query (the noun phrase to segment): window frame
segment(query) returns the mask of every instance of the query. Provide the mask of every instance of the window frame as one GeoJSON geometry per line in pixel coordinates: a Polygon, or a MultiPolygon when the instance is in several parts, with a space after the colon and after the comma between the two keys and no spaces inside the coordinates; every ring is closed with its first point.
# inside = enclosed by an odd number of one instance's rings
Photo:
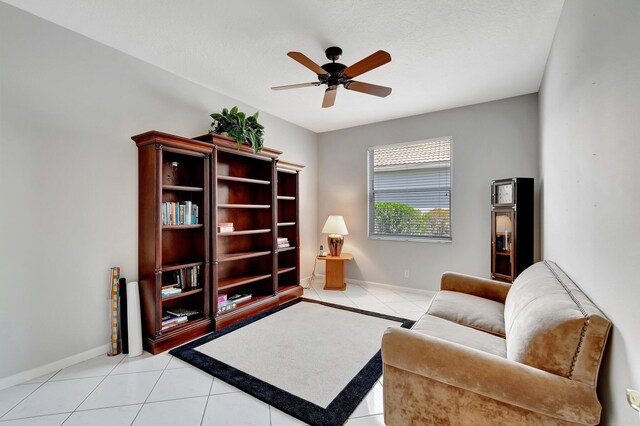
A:
{"type": "MultiPolygon", "coordinates": [[[[453,239],[453,189],[454,185],[453,172],[453,136],[444,136],[440,137],[399,143],[369,146],[367,150],[367,231],[368,239],[373,240],[401,241],[412,242],[435,243],[452,243],[453,239]],[[450,185],[448,190],[449,194],[449,225],[450,231],[448,237],[421,236],[404,236],[396,234],[372,234],[371,220],[374,208],[374,196],[375,192],[373,188],[374,181],[373,158],[373,154],[376,149],[395,148],[432,142],[442,141],[443,140],[448,140],[450,145],[449,176],[450,185]]],[[[440,191],[441,189],[420,188],[420,191],[440,191]]],[[[416,190],[409,190],[408,192],[413,192],[416,190]]]]}

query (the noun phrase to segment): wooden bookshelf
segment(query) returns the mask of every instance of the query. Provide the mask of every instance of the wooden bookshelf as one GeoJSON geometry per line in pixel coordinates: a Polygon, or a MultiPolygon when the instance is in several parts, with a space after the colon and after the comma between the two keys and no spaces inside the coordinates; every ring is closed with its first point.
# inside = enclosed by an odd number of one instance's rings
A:
{"type": "Polygon", "coordinates": [[[159,132],[152,131],[132,137],[138,147],[139,221],[139,260],[138,269],[144,346],[147,351],[155,354],[192,339],[213,329],[213,317],[211,311],[210,265],[211,261],[210,244],[210,163],[213,150],[209,144],[159,132]],[[198,223],[178,224],[168,224],[163,203],[172,203],[185,206],[187,202],[198,207],[198,223]],[[163,330],[162,319],[167,316],[166,310],[187,309],[196,313],[188,317],[188,321],[163,330]],[[179,286],[182,292],[162,298],[162,289],[172,285],[179,286]]]}
{"type": "Polygon", "coordinates": [[[212,222],[214,226],[212,245],[214,262],[213,273],[212,310],[215,314],[215,328],[219,329],[281,303],[302,295],[302,289],[299,285],[298,234],[298,195],[297,178],[302,166],[281,162],[278,158],[281,152],[266,148],[258,155],[243,145],[238,151],[236,142],[227,138],[209,134],[194,139],[211,143],[214,147],[212,158],[211,186],[215,195],[212,206],[212,222]],[[277,245],[277,237],[282,226],[292,228],[287,232],[294,237],[291,250],[296,253],[285,260],[287,270],[280,269],[280,252],[277,245]],[[229,296],[237,293],[253,295],[250,300],[240,303],[233,309],[218,313],[217,297],[225,294],[229,296]],[[233,223],[233,232],[218,232],[218,223],[233,223]],[[278,283],[281,276],[286,278],[288,286],[283,294],[278,283]],[[279,210],[288,212],[289,218],[285,224],[280,220],[279,210]],[[288,172],[286,182],[280,183],[281,170],[288,172]],[[279,192],[280,185],[285,185],[288,193],[279,192]],[[279,203],[287,203],[286,207],[280,207],[279,203]]]}
{"type": "Polygon", "coordinates": [[[257,154],[244,144],[239,150],[234,140],[210,134],[191,139],[154,131],[132,137],[139,149],[139,275],[145,350],[158,353],[214,330],[224,327],[301,295],[299,263],[299,207],[298,178],[303,166],[279,161],[282,152],[267,148],[257,154]],[[184,309],[194,312],[186,322],[162,330],[162,320],[167,310],[184,309]],[[235,308],[218,313],[218,295],[251,294],[251,299],[238,303],[235,308]],[[167,223],[166,202],[174,218],[182,218],[182,213],[175,205],[185,204],[185,209],[196,204],[199,210],[197,223],[189,216],[178,223],[167,223]],[[198,286],[184,287],[180,293],[163,297],[162,289],[175,285],[175,280],[188,281],[195,279],[198,286]],[[277,236],[288,237],[291,247],[278,249],[277,236]],[[218,232],[218,223],[233,223],[233,230],[218,232]]]}
{"type": "Polygon", "coordinates": [[[274,291],[274,266],[275,262],[274,241],[274,208],[276,204],[275,193],[274,171],[276,161],[274,157],[227,150],[214,139],[214,162],[211,186],[216,188],[217,195],[213,219],[214,223],[233,223],[234,230],[230,232],[218,232],[215,236],[214,249],[217,261],[214,267],[214,307],[216,314],[216,329],[222,328],[264,307],[277,305],[278,300],[274,291]],[[219,312],[218,297],[224,295],[228,297],[237,294],[251,294],[251,299],[238,304],[234,308],[219,312]]]}
{"type": "Polygon", "coordinates": [[[277,198],[278,202],[277,213],[277,236],[281,238],[287,238],[291,247],[277,248],[277,282],[276,289],[281,298],[286,299],[294,297],[302,290],[300,286],[300,254],[299,247],[300,243],[299,230],[299,173],[303,166],[279,161],[277,168],[277,198]]]}

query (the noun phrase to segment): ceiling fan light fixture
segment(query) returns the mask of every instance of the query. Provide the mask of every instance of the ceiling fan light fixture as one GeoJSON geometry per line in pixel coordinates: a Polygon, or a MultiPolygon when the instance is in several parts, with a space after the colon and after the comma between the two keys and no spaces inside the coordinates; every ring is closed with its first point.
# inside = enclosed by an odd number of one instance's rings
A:
{"type": "Polygon", "coordinates": [[[288,52],[287,55],[312,71],[317,74],[318,82],[297,84],[272,87],[272,90],[281,90],[321,85],[324,84],[328,86],[323,99],[322,108],[334,106],[337,89],[341,84],[346,89],[380,97],[387,97],[391,92],[392,88],[351,80],[356,77],[391,61],[391,57],[388,52],[380,50],[348,67],[343,64],[336,62],[342,54],[342,49],[336,46],[325,49],[325,55],[331,62],[320,66],[305,55],[299,52],[288,52]]]}

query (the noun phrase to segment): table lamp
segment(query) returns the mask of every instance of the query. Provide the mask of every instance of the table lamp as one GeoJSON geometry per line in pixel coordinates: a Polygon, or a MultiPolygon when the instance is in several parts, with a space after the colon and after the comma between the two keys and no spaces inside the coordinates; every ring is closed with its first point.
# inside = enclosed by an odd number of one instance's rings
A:
{"type": "Polygon", "coordinates": [[[341,252],[344,240],[344,235],[348,235],[348,231],[346,225],[342,216],[338,215],[330,215],[327,220],[322,230],[322,234],[329,234],[328,239],[328,245],[331,256],[339,256],[341,252]]]}

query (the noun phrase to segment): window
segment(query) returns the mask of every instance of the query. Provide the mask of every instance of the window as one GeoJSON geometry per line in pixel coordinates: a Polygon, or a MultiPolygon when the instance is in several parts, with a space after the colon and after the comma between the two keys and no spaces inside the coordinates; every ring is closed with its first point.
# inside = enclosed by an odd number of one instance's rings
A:
{"type": "Polygon", "coordinates": [[[451,137],[423,141],[374,147],[369,148],[368,157],[368,226],[370,238],[411,240],[451,240],[451,137]]]}

